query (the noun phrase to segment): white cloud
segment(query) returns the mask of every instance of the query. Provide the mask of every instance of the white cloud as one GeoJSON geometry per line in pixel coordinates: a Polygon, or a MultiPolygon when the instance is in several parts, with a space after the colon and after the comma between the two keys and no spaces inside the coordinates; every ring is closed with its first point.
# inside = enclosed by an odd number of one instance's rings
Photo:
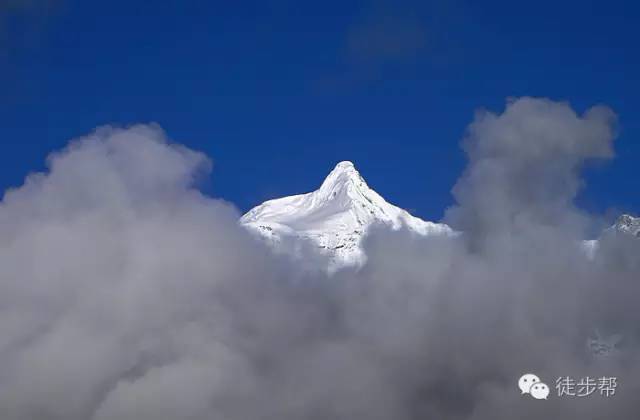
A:
{"type": "Polygon", "coordinates": [[[471,126],[465,145],[471,164],[455,189],[459,205],[450,212],[469,232],[457,238],[419,238],[403,232],[374,231],[367,241],[368,264],[360,271],[342,271],[331,277],[305,271],[272,254],[235,223],[239,215],[230,204],[202,195],[192,182],[211,165],[204,155],[169,143],[158,126],[136,126],[125,129],[104,127],[50,157],[48,173],[29,176],[23,187],[7,192],[0,206],[0,412],[6,420],[279,419],[499,419],[580,418],[586,414],[612,418],[632,418],[636,406],[635,391],[640,389],[637,339],[640,320],[634,305],[639,291],[638,241],[610,237],[592,261],[575,244],[585,217],[571,204],[579,183],[578,170],[585,159],[609,156],[613,136],[611,112],[600,108],[578,117],[567,105],[544,100],[524,99],[510,103],[502,115],[483,114],[471,126]],[[594,327],[623,332],[626,340],[618,359],[610,359],[603,374],[618,375],[625,390],[614,401],[595,398],[581,405],[553,398],[532,409],[530,399],[521,399],[516,384],[523,371],[533,370],[545,378],[574,372],[587,375],[601,368],[584,354],[584,342],[594,327]],[[562,183],[546,182],[551,174],[562,183]]]}

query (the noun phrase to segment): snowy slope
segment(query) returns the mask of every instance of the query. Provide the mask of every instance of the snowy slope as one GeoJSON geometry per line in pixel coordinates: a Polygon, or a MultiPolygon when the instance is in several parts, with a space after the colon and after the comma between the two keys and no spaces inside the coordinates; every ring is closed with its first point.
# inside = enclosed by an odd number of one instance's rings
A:
{"type": "Polygon", "coordinates": [[[383,224],[392,229],[399,229],[404,226],[410,230],[422,235],[437,234],[449,234],[453,231],[446,225],[424,221],[389,203],[369,187],[351,162],[342,161],[331,171],[318,190],[309,193],[270,200],[252,209],[241,218],[240,223],[258,234],[276,247],[286,241],[301,239],[309,241],[330,258],[333,268],[345,265],[355,265],[363,263],[365,257],[361,248],[361,239],[372,224],[383,224]]]}

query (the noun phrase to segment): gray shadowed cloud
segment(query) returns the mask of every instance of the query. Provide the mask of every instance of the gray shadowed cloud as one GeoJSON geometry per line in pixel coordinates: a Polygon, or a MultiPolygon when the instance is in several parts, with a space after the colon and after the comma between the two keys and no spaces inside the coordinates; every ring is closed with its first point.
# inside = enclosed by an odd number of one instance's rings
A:
{"type": "Polygon", "coordinates": [[[347,89],[363,87],[398,79],[419,77],[425,65],[458,72],[459,68],[453,64],[465,58],[461,55],[462,47],[458,34],[460,26],[467,25],[467,6],[455,0],[438,0],[427,2],[409,0],[404,1],[372,0],[363,3],[363,6],[344,29],[343,41],[337,48],[336,57],[338,68],[331,74],[327,74],[315,82],[315,87],[323,92],[339,92],[347,89]]]}
{"type": "Polygon", "coordinates": [[[231,204],[200,194],[194,182],[212,167],[207,156],[172,143],[158,126],[102,127],[49,157],[47,173],[29,175],[22,187],[7,191],[0,205],[0,410],[3,420],[196,420],[445,419],[464,420],[636,418],[640,388],[639,315],[636,308],[640,287],[640,241],[613,234],[604,239],[597,256],[590,260],[578,246],[590,219],[573,205],[584,161],[610,158],[615,129],[612,110],[599,106],[579,115],[567,104],[542,99],[524,98],[508,102],[503,113],[480,112],[471,124],[463,146],[470,163],[455,188],[456,206],[449,210],[449,217],[466,231],[458,237],[420,237],[404,231],[374,230],[366,239],[367,264],[360,270],[343,270],[332,276],[302,268],[284,257],[278,257],[236,224],[239,214],[231,204]],[[560,398],[538,401],[519,395],[518,376],[532,370],[551,385],[561,375],[618,376],[620,389],[614,397],[560,398]],[[602,360],[591,357],[585,343],[595,330],[605,335],[622,334],[619,355],[602,360]]]}
{"type": "Polygon", "coordinates": [[[361,22],[355,23],[349,28],[346,41],[348,53],[355,60],[376,64],[381,64],[390,60],[400,60],[413,57],[421,51],[426,45],[426,30],[422,23],[416,18],[405,16],[393,16],[379,13],[368,16],[361,22]]]}
{"type": "Polygon", "coordinates": [[[319,87],[330,90],[380,81],[391,67],[398,68],[411,64],[422,55],[428,52],[430,31],[428,21],[425,17],[424,7],[417,7],[411,2],[397,3],[385,1],[370,1],[360,12],[345,29],[343,42],[337,53],[341,67],[340,74],[328,75],[318,82],[319,87]]]}

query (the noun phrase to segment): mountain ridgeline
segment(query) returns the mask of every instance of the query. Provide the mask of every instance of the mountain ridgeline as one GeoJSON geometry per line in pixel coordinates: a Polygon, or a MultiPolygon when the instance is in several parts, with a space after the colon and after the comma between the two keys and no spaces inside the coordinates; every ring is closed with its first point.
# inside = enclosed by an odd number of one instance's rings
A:
{"type": "MultiPolygon", "coordinates": [[[[445,224],[425,221],[390,203],[369,187],[352,162],[344,161],[337,164],[317,190],[308,193],[269,200],[251,209],[240,219],[240,223],[266,241],[277,251],[304,258],[302,251],[305,245],[310,245],[327,258],[330,272],[345,266],[360,266],[367,260],[362,248],[362,239],[373,225],[382,225],[394,230],[405,228],[419,235],[456,235],[455,231],[445,224]]],[[[606,232],[620,233],[640,237],[640,218],[635,218],[629,215],[623,215],[606,232]]],[[[592,240],[583,242],[585,251],[591,255],[597,251],[598,240],[592,240]]]]}

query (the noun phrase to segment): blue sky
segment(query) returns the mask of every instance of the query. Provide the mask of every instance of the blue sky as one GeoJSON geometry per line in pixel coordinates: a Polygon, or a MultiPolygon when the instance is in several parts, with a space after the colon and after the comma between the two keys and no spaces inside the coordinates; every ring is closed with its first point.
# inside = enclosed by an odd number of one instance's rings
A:
{"type": "Polygon", "coordinates": [[[598,103],[611,106],[620,118],[620,135],[616,145],[618,157],[610,165],[590,168],[580,204],[589,210],[603,214],[623,211],[640,213],[638,187],[640,83],[640,7],[631,2],[549,1],[528,2],[464,1],[335,1],[311,2],[287,0],[233,2],[225,1],[33,1],[19,0],[0,7],[0,189],[20,185],[28,172],[43,169],[46,155],[100,125],[157,121],[174,140],[212,156],[215,167],[205,192],[231,201],[244,211],[266,199],[313,190],[338,160],[353,160],[369,184],[390,201],[426,219],[439,219],[452,200],[450,190],[466,164],[458,143],[478,107],[501,111],[507,97],[529,95],[569,101],[578,112],[598,103]]]}

